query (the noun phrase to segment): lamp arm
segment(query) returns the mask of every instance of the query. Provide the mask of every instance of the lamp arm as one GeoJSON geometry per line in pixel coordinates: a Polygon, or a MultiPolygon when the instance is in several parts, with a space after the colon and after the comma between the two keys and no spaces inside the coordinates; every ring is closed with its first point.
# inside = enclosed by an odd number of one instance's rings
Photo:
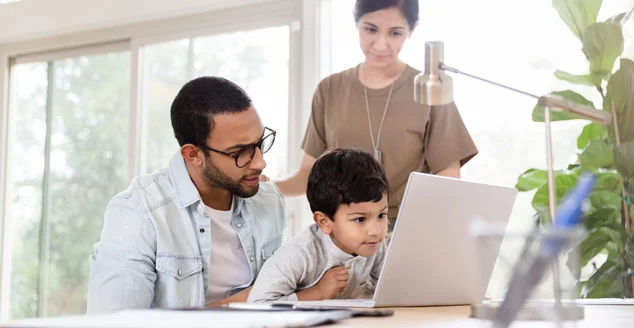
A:
{"type": "Polygon", "coordinates": [[[565,111],[580,117],[597,123],[606,125],[610,124],[612,118],[610,113],[606,111],[596,109],[592,107],[579,104],[554,95],[538,96],[503,84],[479,77],[459,70],[440,62],[439,69],[453,73],[465,76],[484,82],[537,99],[540,106],[547,107],[555,111],[565,111]]]}
{"type": "Polygon", "coordinates": [[[453,73],[463,75],[475,79],[494,85],[499,87],[519,93],[539,100],[540,97],[536,95],[505,85],[473,75],[459,70],[455,68],[448,66],[440,62],[439,67],[441,69],[453,73]]]}

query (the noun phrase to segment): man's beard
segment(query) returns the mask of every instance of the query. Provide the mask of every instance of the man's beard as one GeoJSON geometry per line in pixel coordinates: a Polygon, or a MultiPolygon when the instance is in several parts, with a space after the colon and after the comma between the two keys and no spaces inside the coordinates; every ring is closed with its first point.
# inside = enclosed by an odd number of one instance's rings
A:
{"type": "MultiPolygon", "coordinates": [[[[240,182],[247,176],[244,176],[237,182],[232,179],[221,171],[210,162],[210,157],[206,156],[206,162],[203,171],[203,179],[209,184],[215,187],[223,189],[228,191],[232,194],[242,198],[248,198],[253,196],[259,191],[259,184],[249,189],[244,188],[240,182]]],[[[253,175],[258,175],[262,173],[261,171],[255,171],[253,175]]]]}

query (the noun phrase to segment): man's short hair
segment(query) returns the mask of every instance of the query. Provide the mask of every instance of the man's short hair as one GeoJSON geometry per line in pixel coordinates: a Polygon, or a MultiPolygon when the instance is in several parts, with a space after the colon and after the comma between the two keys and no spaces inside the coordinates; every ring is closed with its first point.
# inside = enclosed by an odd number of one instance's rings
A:
{"type": "Polygon", "coordinates": [[[251,99],[244,90],[234,83],[224,78],[207,76],[194,79],[183,86],[173,101],[170,112],[174,134],[180,146],[187,144],[206,145],[206,141],[214,126],[213,115],[229,113],[238,113],[247,110],[252,104],[251,99]]]}

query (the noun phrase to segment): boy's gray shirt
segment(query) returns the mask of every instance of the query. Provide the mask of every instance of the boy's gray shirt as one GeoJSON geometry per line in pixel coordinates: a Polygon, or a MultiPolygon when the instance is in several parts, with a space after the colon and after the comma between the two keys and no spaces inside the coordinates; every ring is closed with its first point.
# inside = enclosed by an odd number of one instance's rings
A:
{"type": "Polygon", "coordinates": [[[303,232],[283,246],[270,258],[265,262],[248,297],[248,302],[295,301],[299,300],[295,292],[309,288],[317,284],[328,270],[337,266],[349,267],[349,276],[346,288],[335,296],[336,299],[365,298],[371,298],[373,290],[380,274],[386,251],[386,245],[384,240],[375,254],[369,257],[353,256],[339,249],[333,242],[330,237],[321,231],[317,225],[313,224],[303,232]]]}

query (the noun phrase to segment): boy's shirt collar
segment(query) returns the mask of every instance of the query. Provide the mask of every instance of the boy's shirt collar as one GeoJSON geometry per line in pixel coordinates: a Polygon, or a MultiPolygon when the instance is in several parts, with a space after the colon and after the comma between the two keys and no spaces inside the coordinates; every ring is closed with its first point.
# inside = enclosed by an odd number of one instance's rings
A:
{"type": "Polygon", "coordinates": [[[326,246],[325,247],[329,256],[334,259],[340,260],[342,264],[346,263],[348,261],[361,256],[355,256],[347,253],[340,249],[333,241],[330,236],[324,233],[318,229],[319,236],[322,240],[322,244],[326,246]]]}

